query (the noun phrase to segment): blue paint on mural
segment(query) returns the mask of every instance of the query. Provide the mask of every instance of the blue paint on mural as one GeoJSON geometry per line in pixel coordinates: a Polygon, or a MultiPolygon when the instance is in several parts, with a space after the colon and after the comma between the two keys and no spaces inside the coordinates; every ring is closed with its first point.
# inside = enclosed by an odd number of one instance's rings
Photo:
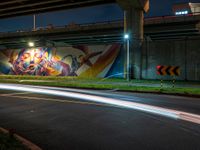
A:
{"type": "Polygon", "coordinates": [[[108,73],[107,72],[106,78],[124,78],[124,57],[125,59],[124,53],[125,55],[124,51],[123,46],[121,46],[119,54],[115,60],[111,68],[108,73]]]}

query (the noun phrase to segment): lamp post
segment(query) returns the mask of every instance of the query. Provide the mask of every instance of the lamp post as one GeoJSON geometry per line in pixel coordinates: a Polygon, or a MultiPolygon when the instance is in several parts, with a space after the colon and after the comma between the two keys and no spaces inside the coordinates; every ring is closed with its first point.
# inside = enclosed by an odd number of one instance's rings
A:
{"type": "Polygon", "coordinates": [[[125,34],[124,37],[126,44],[126,50],[127,50],[126,54],[127,60],[126,58],[127,62],[127,66],[126,64],[127,70],[127,81],[130,81],[130,45],[129,34],[125,34]]]}
{"type": "Polygon", "coordinates": [[[33,31],[36,31],[36,15],[34,13],[33,18],[33,31]]]}
{"type": "Polygon", "coordinates": [[[127,11],[124,11],[124,38],[126,46],[125,45],[126,49],[126,75],[127,81],[130,81],[130,38],[128,32],[128,31],[127,27],[128,29],[127,24],[127,11]]]}

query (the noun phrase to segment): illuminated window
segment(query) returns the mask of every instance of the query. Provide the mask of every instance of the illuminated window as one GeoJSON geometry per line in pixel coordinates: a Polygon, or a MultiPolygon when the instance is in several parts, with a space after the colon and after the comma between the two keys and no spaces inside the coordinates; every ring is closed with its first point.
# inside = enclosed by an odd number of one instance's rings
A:
{"type": "Polygon", "coordinates": [[[175,15],[184,15],[188,14],[188,13],[187,9],[186,11],[181,11],[175,12],[175,15]]]}

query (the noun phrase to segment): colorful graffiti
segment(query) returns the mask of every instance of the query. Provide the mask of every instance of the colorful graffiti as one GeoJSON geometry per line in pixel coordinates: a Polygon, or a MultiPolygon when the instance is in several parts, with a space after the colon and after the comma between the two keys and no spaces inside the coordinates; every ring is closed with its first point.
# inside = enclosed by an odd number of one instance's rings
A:
{"type": "Polygon", "coordinates": [[[17,49],[12,49],[0,50],[0,74],[23,75],[51,76],[71,76],[94,77],[105,77],[109,71],[116,60],[116,59],[119,54],[121,45],[119,44],[115,44],[111,45],[86,46],[78,46],[68,47],[48,48],[39,48],[17,49]]]}

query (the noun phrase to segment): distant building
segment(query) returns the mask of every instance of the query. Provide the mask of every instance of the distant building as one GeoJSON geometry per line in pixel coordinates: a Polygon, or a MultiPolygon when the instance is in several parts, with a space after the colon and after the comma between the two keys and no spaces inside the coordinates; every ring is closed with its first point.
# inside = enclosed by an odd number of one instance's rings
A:
{"type": "Polygon", "coordinates": [[[191,14],[195,15],[200,14],[200,3],[180,3],[178,4],[174,4],[172,10],[173,8],[173,14],[178,15],[184,15],[191,14]]]}

